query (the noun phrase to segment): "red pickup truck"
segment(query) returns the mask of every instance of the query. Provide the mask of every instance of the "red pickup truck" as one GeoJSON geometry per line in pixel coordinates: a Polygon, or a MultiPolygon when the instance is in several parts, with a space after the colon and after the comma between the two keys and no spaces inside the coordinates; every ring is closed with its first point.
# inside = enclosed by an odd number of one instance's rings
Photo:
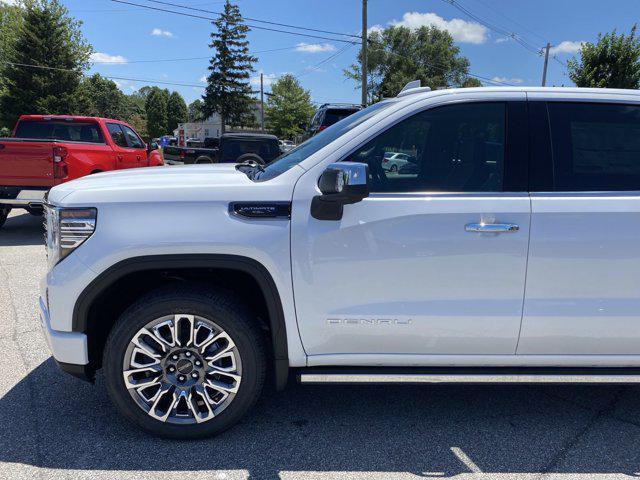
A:
{"type": "Polygon", "coordinates": [[[53,186],[90,174],[111,170],[163,165],[163,159],[155,144],[146,145],[134,129],[124,122],[110,119],[90,117],[49,115],[22,115],[16,125],[11,138],[0,138],[0,228],[4,223],[11,208],[23,208],[34,214],[40,214],[45,193],[53,186]]]}

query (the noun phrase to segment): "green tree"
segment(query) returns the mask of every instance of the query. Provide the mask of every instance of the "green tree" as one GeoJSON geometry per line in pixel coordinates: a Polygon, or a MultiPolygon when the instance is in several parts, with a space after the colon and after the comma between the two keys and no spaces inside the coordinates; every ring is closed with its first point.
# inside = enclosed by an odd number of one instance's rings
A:
{"type": "Polygon", "coordinates": [[[309,91],[303,89],[296,78],[292,75],[288,74],[282,77],[271,86],[271,94],[268,98],[265,110],[265,118],[268,130],[272,133],[281,138],[291,139],[304,130],[299,126],[308,122],[313,114],[314,110],[311,100],[309,91]]]}
{"type": "MultiPolygon", "coordinates": [[[[0,3],[0,59],[5,59],[12,56],[17,36],[22,18],[22,10],[16,5],[11,5],[0,3]]],[[[5,77],[3,72],[7,65],[0,62],[0,99],[6,92],[5,77]]]]}
{"type": "Polygon", "coordinates": [[[569,78],[579,87],[640,89],[640,40],[636,35],[636,24],[628,35],[622,34],[617,34],[615,30],[603,35],[599,33],[597,43],[586,42],[582,46],[579,59],[575,57],[567,63],[569,78]]]}
{"type": "Polygon", "coordinates": [[[222,14],[213,22],[216,28],[211,35],[212,42],[210,46],[215,52],[210,62],[206,91],[204,97],[204,116],[209,118],[214,112],[220,115],[222,122],[222,133],[227,125],[238,126],[248,126],[255,123],[255,118],[251,110],[251,106],[254,101],[251,97],[250,75],[253,71],[253,63],[258,60],[249,54],[248,43],[245,37],[250,28],[243,23],[239,8],[227,0],[222,14]]]}
{"type": "Polygon", "coordinates": [[[168,133],[167,116],[167,109],[169,97],[169,92],[165,89],[161,89],[157,87],[153,87],[146,97],[145,106],[147,121],[147,130],[149,135],[153,138],[159,137],[168,133]]]}
{"type": "Polygon", "coordinates": [[[93,48],[83,38],[80,28],[82,23],[68,16],[68,10],[57,0],[24,0],[22,12],[22,21],[16,33],[14,47],[10,49],[5,59],[12,64],[6,64],[2,72],[5,91],[0,102],[0,111],[4,124],[12,124],[20,114],[64,114],[74,112],[76,103],[76,94],[83,72],[88,66],[88,60],[93,48]],[[41,68],[28,67],[19,65],[36,65],[41,68]]]}
{"type": "MultiPolygon", "coordinates": [[[[460,55],[460,49],[454,44],[452,36],[448,32],[432,26],[423,26],[413,30],[405,27],[392,26],[380,31],[374,31],[370,33],[367,59],[368,77],[367,94],[370,101],[376,101],[382,98],[395,96],[410,81],[420,79],[422,85],[434,88],[463,86],[468,81],[469,63],[468,59],[460,55]]],[[[357,89],[361,84],[361,70],[359,62],[343,72],[346,77],[357,81],[357,89]]],[[[363,55],[360,51],[359,58],[363,55]]]]}
{"type": "Polygon", "coordinates": [[[144,117],[146,123],[146,97],[140,94],[140,91],[137,91],[125,96],[125,109],[126,111],[125,118],[129,118],[133,115],[138,115],[144,117]]]}
{"type": "Polygon", "coordinates": [[[197,99],[188,105],[188,122],[199,122],[205,119],[203,111],[204,105],[201,99],[197,99]]]}
{"type": "Polygon", "coordinates": [[[146,116],[137,113],[128,117],[126,120],[143,139],[148,142],[152,138],[149,134],[147,128],[147,121],[146,116]]]}
{"type": "Polygon", "coordinates": [[[77,103],[76,112],[79,114],[125,120],[127,116],[127,101],[126,97],[114,82],[98,74],[91,75],[93,76],[83,78],[78,89],[77,96],[77,103]]]}
{"type": "Polygon", "coordinates": [[[169,97],[167,107],[167,125],[168,131],[173,132],[177,128],[179,123],[187,122],[187,106],[182,96],[174,90],[169,97]]]}
{"type": "Polygon", "coordinates": [[[464,81],[460,86],[460,87],[465,88],[478,87],[482,87],[482,83],[477,78],[471,77],[467,77],[464,81]]]}

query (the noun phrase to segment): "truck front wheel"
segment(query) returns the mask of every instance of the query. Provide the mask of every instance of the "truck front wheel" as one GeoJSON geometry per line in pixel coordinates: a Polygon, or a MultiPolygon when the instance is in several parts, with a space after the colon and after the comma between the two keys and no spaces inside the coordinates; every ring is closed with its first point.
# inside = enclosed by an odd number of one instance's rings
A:
{"type": "Polygon", "coordinates": [[[7,207],[3,207],[1,208],[0,209],[0,229],[3,226],[11,210],[12,209],[7,207]]]}
{"type": "Polygon", "coordinates": [[[211,164],[215,162],[210,157],[206,156],[199,156],[195,161],[196,164],[211,164]]]}
{"type": "Polygon", "coordinates": [[[176,287],[155,292],[141,299],[125,311],[111,331],[105,348],[103,364],[107,388],[114,403],[121,413],[144,429],[159,436],[182,439],[199,438],[214,435],[234,425],[257,400],[262,390],[266,368],[265,346],[260,330],[251,312],[230,295],[197,288],[176,287]]]}

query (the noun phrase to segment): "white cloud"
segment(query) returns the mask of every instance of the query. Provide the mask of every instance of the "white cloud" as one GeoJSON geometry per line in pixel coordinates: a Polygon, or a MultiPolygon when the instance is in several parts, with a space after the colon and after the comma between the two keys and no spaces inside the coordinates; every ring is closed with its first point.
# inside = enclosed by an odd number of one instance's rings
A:
{"type": "Polygon", "coordinates": [[[412,29],[416,29],[422,26],[433,26],[449,32],[455,41],[466,43],[481,44],[487,40],[487,28],[478,23],[465,21],[464,19],[455,18],[448,21],[434,13],[406,12],[400,21],[396,20],[392,20],[388,25],[397,26],[403,26],[412,29]]]}
{"type": "Polygon", "coordinates": [[[383,31],[384,29],[385,28],[381,25],[379,23],[368,28],[367,33],[370,34],[375,32],[378,33],[383,31]]]}
{"type": "Polygon", "coordinates": [[[559,44],[551,48],[549,52],[551,55],[562,54],[564,53],[569,54],[573,54],[578,52],[582,48],[583,41],[564,41],[559,44]]]}
{"type": "Polygon", "coordinates": [[[278,75],[274,74],[266,74],[261,71],[258,74],[250,79],[250,84],[255,86],[259,86],[260,84],[260,73],[263,73],[263,82],[264,86],[267,86],[272,84],[278,77],[278,75]]]}
{"type": "Polygon", "coordinates": [[[516,84],[514,85],[522,84],[524,80],[521,78],[515,77],[507,78],[509,77],[499,76],[495,76],[490,79],[494,82],[501,83],[516,84]]]}
{"type": "Polygon", "coordinates": [[[173,33],[169,31],[158,28],[154,28],[151,33],[152,36],[154,36],[173,37],[173,33]]]}
{"type": "Polygon", "coordinates": [[[204,76],[200,77],[199,82],[203,83],[207,83],[207,75],[202,75],[204,76]]]}
{"type": "Polygon", "coordinates": [[[97,63],[103,63],[122,64],[127,63],[127,59],[120,55],[111,55],[106,53],[100,52],[95,52],[90,55],[90,61],[97,63]]]}
{"type": "Polygon", "coordinates": [[[0,4],[13,5],[18,5],[18,1],[16,0],[0,0],[0,4]]]}
{"type": "Polygon", "coordinates": [[[500,37],[495,40],[495,43],[502,43],[507,42],[511,39],[508,37],[500,37]]]}
{"type": "Polygon", "coordinates": [[[135,91],[138,89],[137,88],[134,83],[131,82],[126,80],[113,80],[113,81],[120,90],[124,90],[127,89],[131,91],[135,91]]]}
{"type": "Polygon", "coordinates": [[[336,47],[334,45],[327,43],[322,43],[310,44],[302,42],[297,45],[295,50],[299,52],[312,53],[328,52],[335,51],[336,47]]]}

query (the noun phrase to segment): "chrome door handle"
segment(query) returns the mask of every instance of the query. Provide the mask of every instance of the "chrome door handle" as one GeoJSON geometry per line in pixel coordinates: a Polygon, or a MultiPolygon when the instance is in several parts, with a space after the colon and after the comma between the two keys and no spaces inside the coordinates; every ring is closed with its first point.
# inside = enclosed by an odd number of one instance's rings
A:
{"type": "Polygon", "coordinates": [[[517,224],[509,223],[470,223],[465,225],[465,231],[469,232],[490,233],[503,233],[516,232],[519,230],[519,226],[517,224]]]}

